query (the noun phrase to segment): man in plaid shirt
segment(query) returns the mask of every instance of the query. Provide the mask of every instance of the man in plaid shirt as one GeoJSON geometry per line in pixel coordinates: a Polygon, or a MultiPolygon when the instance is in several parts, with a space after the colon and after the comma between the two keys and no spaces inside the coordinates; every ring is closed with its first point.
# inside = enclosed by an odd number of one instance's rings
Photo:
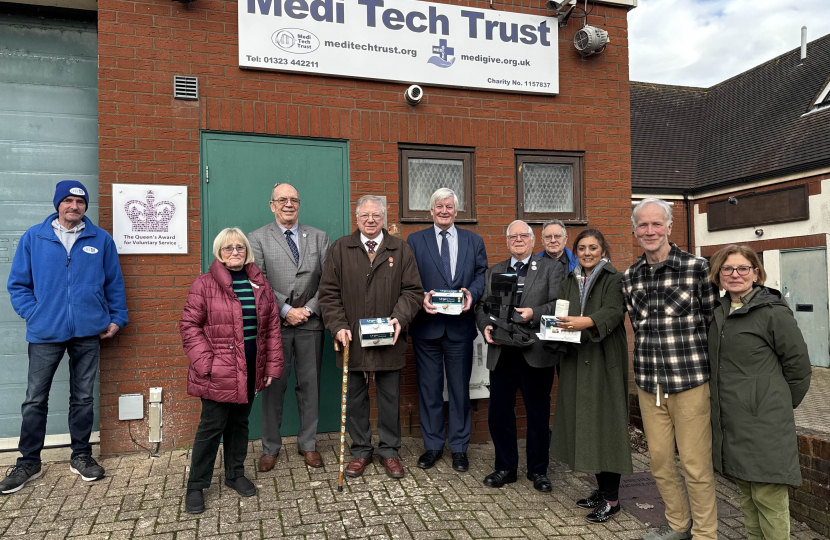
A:
{"type": "Polygon", "coordinates": [[[623,288],[628,312],[635,334],[634,369],[644,427],[651,458],[651,469],[664,502],[668,525],[643,535],[643,540],[711,540],[717,540],[717,519],[715,482],[712,462],[709,387],[710,371],[707,348],[708,331],[719,292],[716,286],[708,281],[709,266],[706,260],[683,251],[668,241],[672,223],[672,208],[663,200],[648,197],[636,205],[632,214],[634,234],[646,254],[624,273],[623,288]],[[674,456],[675,443],[684,469],[686,490],[675,465],[674,456]]]}

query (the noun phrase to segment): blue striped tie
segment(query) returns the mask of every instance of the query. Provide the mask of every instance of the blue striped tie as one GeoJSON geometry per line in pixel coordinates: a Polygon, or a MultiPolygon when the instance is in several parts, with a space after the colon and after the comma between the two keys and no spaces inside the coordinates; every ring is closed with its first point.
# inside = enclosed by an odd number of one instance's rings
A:
{"type": "Polygon", "coordinates": [[[448,231],[441,231],[440,234],[442,237],[441,254],[441,258],[443,265],[444,272],[446,277],[448,286],[452,283],[452,277],[450,257],[450,251],[448,242],[447,237],[448,231]]]}
{"type": "Polygon", "coordinates": [[[298,247],[292,239],[293,232],[290,230],[285,230],[285,234],[288,245],[297,264],[299,263],[299,254],[298,247]]]}

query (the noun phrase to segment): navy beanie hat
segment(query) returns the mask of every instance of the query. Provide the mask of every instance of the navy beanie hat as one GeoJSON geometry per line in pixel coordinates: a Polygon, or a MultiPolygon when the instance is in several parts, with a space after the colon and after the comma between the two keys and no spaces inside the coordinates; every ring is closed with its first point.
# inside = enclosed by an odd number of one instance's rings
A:
{"type": "Polygon", "coordinates": [[[65,180],[57,183],[53,203],[57,210],[62,200],[70,196],[78,196],[83,198],[88,208],[89,204],[89,196],[86,188],[81,182],[74,180],[65,180]]]}

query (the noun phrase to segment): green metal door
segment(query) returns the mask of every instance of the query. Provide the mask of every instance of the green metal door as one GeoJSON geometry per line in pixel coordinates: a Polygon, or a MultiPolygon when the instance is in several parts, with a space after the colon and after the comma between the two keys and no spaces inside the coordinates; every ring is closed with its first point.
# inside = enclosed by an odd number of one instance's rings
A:
{"type": "Polygon", "coordinates": [[[830,309],[828,303],[827,255],[826,248],[781,251],[780,258],[781,291],[792,311],[808,347],[811,365],[826,367],[830,366],[830,309]]]}
{"type": "MultiPolygon", "coordinates": [[[[332,241],[349,233],[348,147],[345,141],[325,140],[203,132],[201,138],[202,180],[202,271],[206,271],[213,259],[212,249],[213,239],[225,227],[238,227],[247,233],[275,220],[269,206],[270,192],[276,182],[286,182],[296,186],[301,198],[300,222],[325,230],[332,241]]],[[[322,373],[319,433],[339,430],[339,405],[342,376],[336,367],[331,336],[326,332],[322,373]]],[[[295,392],[295,375],[293,369],[286,393],[281,433],[285,436],[297,435],[299,423],[295,392]]],[[[259,395],[255,401],[250,423],[250,438],[260,438],[261,399],[259,395]]]]}
{"type": "MultiPolygon", "coordinates": [[[[91,21],[71,20],[29,16],[17,13],[0,16],[0,166],[0,336],[0,371],[4,375],[0,380],[0,448],[16,448],[21,423],[20,408],[25,396],[28,363],[25,324],[12,310],[6,285],[16,245],[23,232],[55,211],[52,200],[56,183],[65,179],[78,179],[90,190],[90,207],[86,214],[96,223],[98,215],[97,78],[97,33],[93,13],[91,21]]],[[[68,444],[69,374],[65,358],[55,377],[50,396],[47,429],[47,444],[68,444]]],[[[98,430],[98,390],[96,382],[94,432],[98,430]]]]}

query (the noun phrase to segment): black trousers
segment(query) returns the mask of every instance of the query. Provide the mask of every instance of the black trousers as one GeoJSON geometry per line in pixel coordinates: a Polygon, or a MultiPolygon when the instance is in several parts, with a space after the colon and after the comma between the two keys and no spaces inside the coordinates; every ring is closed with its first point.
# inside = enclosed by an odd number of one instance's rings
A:
{"type": "MultiPolygon", "coordinates": [[[[387,459],[397,457],[401,446],[401,429],[399,409],[400,399],[400,370],[374,372],[377,401],[378,417],[377,424],[379,439],[378,452],[381,457],[387,459]]],[[[373,456],[372,433],[370,421],[369,377],[372,373],[357,371],[349,371],[348,376],[347,411],[346,427],[352,439],[351,451],[353,458],[369,458],[373,456]]]]}
{"type": "Polygon", "coordinates": [[[528,472],[546,475],[549,462],[551,393],[556,367],[534,368],[527,364],[520,349],[513,347],[502,347],[500,357],[490,378],[490,401],[488,415],[489,430],[495,447],[495,470],[516,470],[519,466],[516,416],[515,412],[517,391],[521,390],[526,412],[527,436],[526,440],[527,468],[528,472]]]}
{"type": "Polygon", "coordinates": [[[244,464],[247,454],[249,427],[249,418],[253,401],[252,395],[247,404],[225,403],[201,398],[202,407],[200,423],[197,430],[192,451],[191,469],[187,489],[206,489],[210,486],[219,445],[221,440],[224,451],[225,479],[233,479],[244,475],[244,464]]]}
{"type": "Polygon", "coordinates": [[[617,501],[621,479],[621,475],[619,473],[607,472],[600,472],[595,475],[600,493],[606,501],[617,501]]]}

